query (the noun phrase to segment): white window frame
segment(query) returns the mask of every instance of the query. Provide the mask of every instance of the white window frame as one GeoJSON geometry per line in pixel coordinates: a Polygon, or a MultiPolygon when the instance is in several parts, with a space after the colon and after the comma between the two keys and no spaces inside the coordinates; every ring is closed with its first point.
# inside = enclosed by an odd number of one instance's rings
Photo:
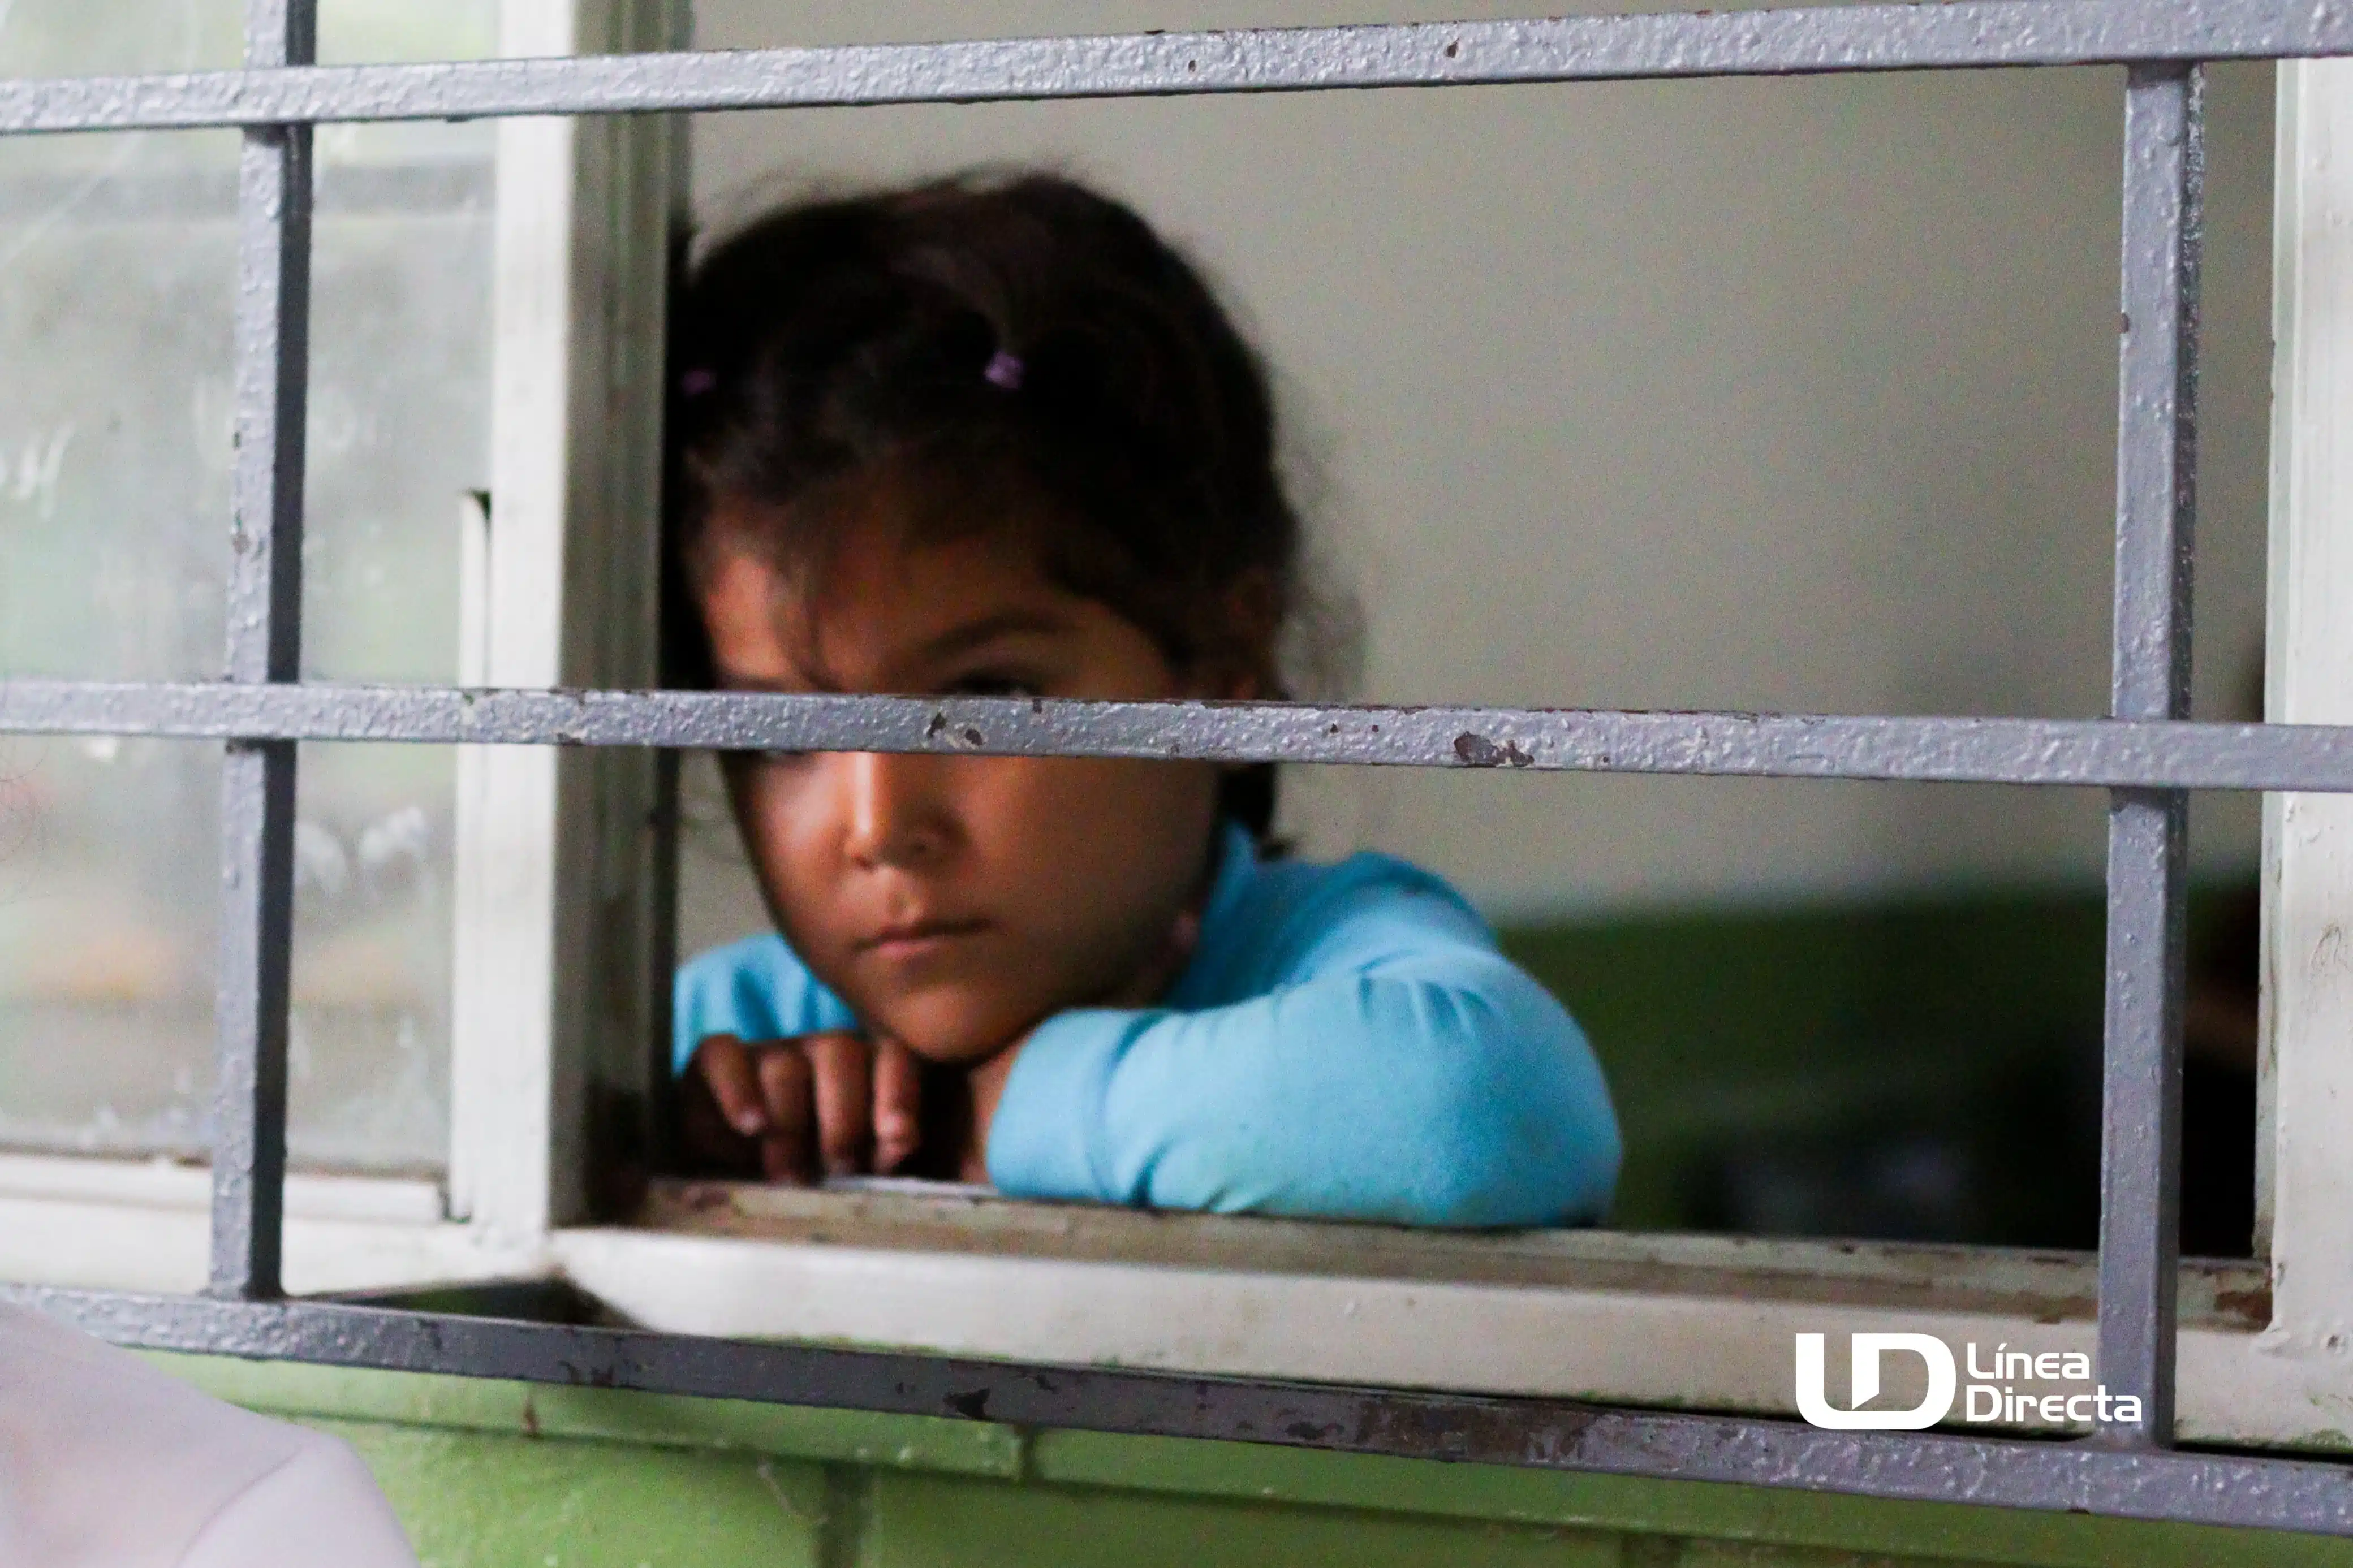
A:
{"type": "MultiPolygon", "coordinates": [[[[746,1222],[659,1228],[586,1224],[590,1084],[650,1075],[659,1011],[657,770],[638,752],[472,747],[460,771],[460,916],[450,1176],[446,1194],[420,1184],[298,1177],[288,1183],[287,1285],[297,1293],[531,1275],[564,1277],[646,1327],[675,1331],[835,1341],[960,1355],[1791,1414],[1790,1338],[1796,1331],[1900,1331],[2059,1351],[2093,1349],[2090,1256],[1586,1232],[1525,1238],[1415,1237],[1351,1226],[1319,1229],[1341,1261],[1315,1271],[1249,1261],[1281,1252],[1290,1222],[1071,1213],[916,1194],[810,1195],[871,1226],[859,1244],[778,1237],[808,1224],[783,1199],[746,1222]],[[1237,1263],[1146,1261],[1136,1226],[1188,1235],[1237,1263]],[[1092,1257],[1022,1232],[1100,1222],[1092,1257]],[[1427,1277],[1412,1253],[1461,1259],[1479,1280],[1427,1277]],[[944,1222],[975,1238],[952,1248],[903,1237],[944,1222]]],[[[653,676],[653,538],[659,434],[638,411],[659,405],[661,314],[681,128],[647,115],[501,124],[493,508],[469,620],[489,685],[645,685],[653,676]]],[[[2267,1265],[2185,1265],[2179,1436],[2184,1441],[2345,1447],[2353,1430],[2353,1143],[2338,1125],[2353,1080],[2353,799],[2295,795],[2266,798],[2262,1215],[2267,1265]]],[[[2353,330],[2353,60],[2280,65],[2269,719],[2353,723],[2353,616],[2352,510],[2353,330]]],[[[0,1161],[0,1279],[182,1292],[204,1281],[206,1191],[199,1174],[15,1156],[0,1161]]],[[[505,53],[657,47],[674,36],[659,0],[511,0],[505,53]]],[[[726,1216],[763,1208],[759,1195],[710,1188],[726,1216]]]]}

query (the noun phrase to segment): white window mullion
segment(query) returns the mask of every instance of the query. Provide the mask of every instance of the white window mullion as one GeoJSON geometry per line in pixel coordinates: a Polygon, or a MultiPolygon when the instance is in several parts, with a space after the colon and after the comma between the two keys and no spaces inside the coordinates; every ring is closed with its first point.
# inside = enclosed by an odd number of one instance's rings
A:
{"type": "MultiPolygon", "coordinates": [[[[2353,59],[2282,63],[2280,67],[2274,308],[2274,410],[2266,718],[2278,722],[2353,724],[2353,59]]],[[[2274,1258],[2273,1350],[2326,1370],[2339,1391],[2353,1378],[2353,797],[2330,794],[2267,796],[2264,821],[2263,1046],[2258,1237],[2274,1258]]]]}
{"type": "MultiPolygon", "coordinates": [[[[492,485],[486,548],[466,552],[485,578],[469,586],[486,685],[645,687],[656,680],[660,376],[674,122],[659,116],[510,120],[500,130],[493,305],[492,485]]],[[[450,1200],[452,1213],[501,1236],[529,1237],[587,1212],[592,1100],[641,1101],[657,1004],[652,920],[654,763],[641,752],[510,747],[468,749],[459,763],[450,1200]]],[[[508,56],[567,55],[660,47],[675,40],[673,0],[507,0],[501,48],[508,56]]]]}

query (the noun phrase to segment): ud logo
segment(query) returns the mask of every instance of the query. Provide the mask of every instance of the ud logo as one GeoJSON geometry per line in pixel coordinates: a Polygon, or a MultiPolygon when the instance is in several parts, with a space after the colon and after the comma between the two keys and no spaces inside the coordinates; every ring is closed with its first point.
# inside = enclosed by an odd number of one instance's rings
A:
{"type": "Polygon", "coordinates": [[[1913,1409],[1890,1411],[1834,1408],[1828,1401],[1825,1380],[1825,1335],[1818,1331],[1795,1335],[1795,1393],[1799,1413],[1811,1426],[1836,1430],[1911,1430],[1926,1428],[1944,1419],[1951,1410],[1957,1391],[1957,1371],[1950,1348],[1934,1337],[1917,1332],[1857,1332],[1852,1335],[1852,1401],[1859,1407],[1874,1398],[1881,1389],[1881,1355],[1883,1351],[1909,1352],[1924,1359],[1928,1379],[1924,1400],[1913,1409]]]}

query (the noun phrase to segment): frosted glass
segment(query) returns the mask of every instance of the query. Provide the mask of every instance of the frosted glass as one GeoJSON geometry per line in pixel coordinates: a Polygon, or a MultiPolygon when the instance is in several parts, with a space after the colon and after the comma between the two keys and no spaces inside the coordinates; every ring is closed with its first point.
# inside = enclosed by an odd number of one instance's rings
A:
{"type": "MultiPolygon", "coordinates": [[[[0,673],[105,679],[213,679],[224,657],[221,594],[228,519],[236,135],[201,132],[0,140],[0,673]]],[[[454,679],[459,519],[464,493],[487,484],[491,126],[322,127],[319,132],[303,665],[307,676],[378,681],[454,679]]],[[[202,1155],[212,1079],[218,752],[212,744],[123,740],[0,741],[0,1144],[108,1153],[202,1155]]],[[[447,1162],[453,759],[445,748],[313,746],[301,757],[290,1142],[299,1164],[342,1169],[431,1171],[447,1162]]],[[[215,0],[0,0],[0,76],[233,65],[241,6],[215,0]]],[[[496,0],[330,0],[322,17],[322,58],[460,58],[486,53],[495,38],[496,0]]]]}

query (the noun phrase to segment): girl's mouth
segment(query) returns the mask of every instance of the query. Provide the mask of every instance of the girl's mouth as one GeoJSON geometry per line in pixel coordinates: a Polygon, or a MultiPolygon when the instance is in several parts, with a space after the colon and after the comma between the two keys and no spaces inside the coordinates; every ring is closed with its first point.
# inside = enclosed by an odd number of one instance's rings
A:
{"type": "Polygon", "coordinates": [[[960,920],[925,920],[902,922],[885,927],[858,943],[859,952],[892,961],[905,961],[924,957],[944,950],[957,941],[986,930],[987,921],[978,919],[960,920]]]}

